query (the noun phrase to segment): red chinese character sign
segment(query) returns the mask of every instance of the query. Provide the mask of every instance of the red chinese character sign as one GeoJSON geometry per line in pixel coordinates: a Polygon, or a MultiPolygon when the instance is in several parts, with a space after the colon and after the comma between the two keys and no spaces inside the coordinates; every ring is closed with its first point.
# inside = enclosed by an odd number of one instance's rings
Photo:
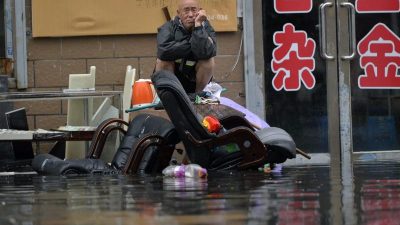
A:
{"type": "Polygon", "coordinates": [[[358,80],[359,89],[396,89],[400,88],[400,75],[398,74],[400,70],[400,38],[388,28],[385,24],[379,23],[373,27],[373,29],[362,39],[358,45],[358,51],[360,55],[360,67],[364,70],[365,74],[360,76],[358,80]]]}
{"type": "Polygon", "coordinates": [[[273,37],[274,43],[277,47],[273,50],[272,70],[275,74],[272,83],[275,90],[279,91],[283,89],[287,91],[298,91],[301,87],[302,82],[307,89],[313,89],[316,82],[313,73],[315,66],[314,54],[316,45],[314,40],[308,37],[306,31],[296,30],[293,24],[288,23],[283,26],[283,31],[276,32],[273,37]]]}
{"type": "Polygon", "coordinates": [[[400,0],[356,0],[356,8],[357,12],[362,13],[383,13],[400,12],[400,0]]]}
{"type": "Polygon", "coordinates": [[[312,8],[313,0],[274,0],[274,7],[276,12],[279,13],[306,13],[310,12],[312,8]]]}

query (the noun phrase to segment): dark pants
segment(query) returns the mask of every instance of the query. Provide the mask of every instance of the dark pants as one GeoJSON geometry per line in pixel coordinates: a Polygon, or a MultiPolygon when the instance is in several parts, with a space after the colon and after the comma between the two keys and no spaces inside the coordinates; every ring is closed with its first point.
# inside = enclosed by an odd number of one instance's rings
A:
{"type": "Polygon", "coordinates": [[[175,74],[182,85],[186,93],[194,93],[196,89],[196,73],[195,66],[197,65],[189,66],[186,65],[184,66],[181,65],[183,64],[175,62],[175,70],[174,74],[175,74]]]}

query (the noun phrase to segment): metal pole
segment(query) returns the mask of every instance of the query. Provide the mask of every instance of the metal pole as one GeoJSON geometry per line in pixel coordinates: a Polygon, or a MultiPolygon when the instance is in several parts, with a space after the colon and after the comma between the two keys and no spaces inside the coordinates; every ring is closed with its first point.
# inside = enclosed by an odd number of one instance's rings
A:
{"type": "Polygon", "coordinates": [[[5,31],[5,35],[6,47],[5,54],[6,58],[13,59],[14,55],[13,54],[13,22],[12,11],[11,2],[10,0],[6,0],[4,1],[5,15],[5,25],[4,23],[5,31]]]}
{"type": "Polygon", "coordinates": [[[27,57],[26,34],[26,25],[25,4],[25,0],[14,0],[15,14],[15,24],[14,28],[15,32],[15,70],[14,74],[17,79],[17,89],[25,89],[28,87],[27,70],[27,57]]]}
{"type": "Polygon", "coordinates": [[[244,58],[246,99],[246,107],[261,118],[265,120],[265,88],[264,65],[263,46],[262,23],[262,0],[247,1],[243,1],[243,24],[244,46],[244,58]]]}

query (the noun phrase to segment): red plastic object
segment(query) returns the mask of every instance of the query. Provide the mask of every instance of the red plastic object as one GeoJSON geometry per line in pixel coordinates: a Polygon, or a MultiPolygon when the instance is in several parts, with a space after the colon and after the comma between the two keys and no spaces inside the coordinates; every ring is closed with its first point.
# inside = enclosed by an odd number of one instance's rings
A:
{"type": "Polygon", "coordinates": [[[203,126],[206,127],[209,132],[214,133],[218,133],[222,127],[218,119],[212,116],[205,116],[203,120],[203,126]]]}

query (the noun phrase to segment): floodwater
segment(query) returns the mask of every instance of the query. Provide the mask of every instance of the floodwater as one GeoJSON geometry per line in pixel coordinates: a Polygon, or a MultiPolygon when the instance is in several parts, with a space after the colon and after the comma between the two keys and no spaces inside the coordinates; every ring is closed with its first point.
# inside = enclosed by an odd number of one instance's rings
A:
{"type": "Polygon", "coordinates": [[[72,224],[76,225],[113,224],[119,225],[126,224],[188,224],[192,225],[203,224],[286,224],[290,225],[305,224],[358,224],[389,225],[400,224],[398,217],[400,210],[400,162],[376,162],[368,164],[356,164],[351,172],[352,181],[348,182],[333,174],[328,166],[284,167],[282,173],[266,174],[256,171],[210,173],[207,179],[181,179],[158,176],[126,176],[118,175],[100,176],[46,177],[35,175],[0,176],[0,225],[14,224],[31,225],[57,225],[72,224]]]}

